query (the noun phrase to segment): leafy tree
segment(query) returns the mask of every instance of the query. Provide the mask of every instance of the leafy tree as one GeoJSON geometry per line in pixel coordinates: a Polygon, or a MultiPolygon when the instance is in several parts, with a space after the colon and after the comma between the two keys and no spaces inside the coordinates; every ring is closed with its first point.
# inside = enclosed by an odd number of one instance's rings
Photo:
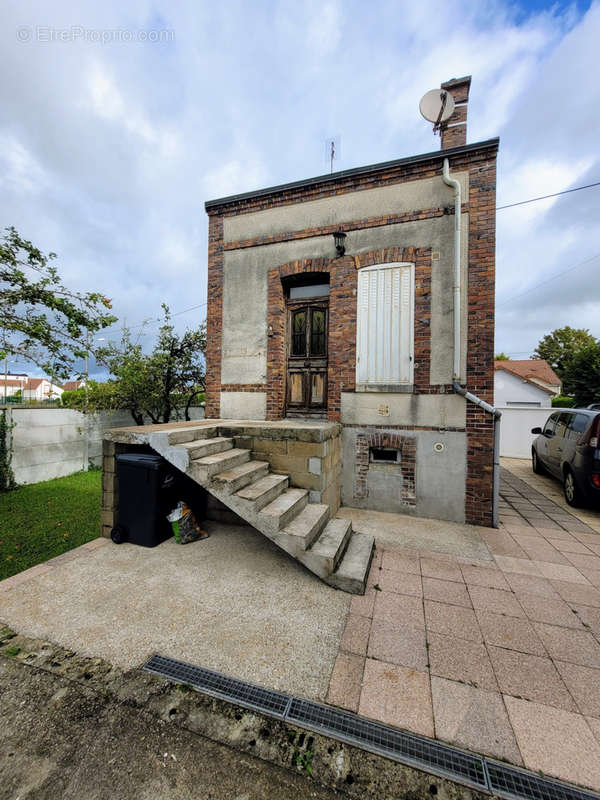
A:
{"type": "Polygon", "coordinates": [[[495,355],[494,360],[499,361],[510,360],[510,357],[503,352],[500,353],[495,355]]]}
{"type": "Polygon", "coordinates": [[[117,319],[106,312],[111,306],[110,300],[98,292],[80,293],[70,290],[62,284],[57,270],[51,263],[56,257],[55,253],[44,254],[29,241],[21,237],[14,227],[8,227],[0,242],[0,358],[13,354],[38,365],[53,377],[66,377],[71,373],[74,359],[85,357],[87,336],[112,324],[117,319]]]}
{"type": "Polygon", "coordinates": [[[84,411],[89,408],[97,411],[114,409],[114,389],[111,382],[100,383],[95,381],[89,380],[87,387],[87,398],[84,386],[75,390],[63,392],[60,399],[63,406],[84,411]]]}
{"type": "MultiPolygon", "coordinates": [[[[189,330],[180,335],[175,332],[167,305],[162,305],[164,317],[155,347],[150,354],[145,354],[139,342],[133,342],[129,329],[124,329],[120,343],[107,345],[96,352],[97,362],[107,367],[113,377],[109,384],[111,388],[111,408],[128,408],[136,424],[143,425],[147,416],[152,423],[164,423],[182,415],[189,421],[189,410],[194,400],[204,391],[205,383],[204,355],[206,347],[206,330],[204,322],[195,330],[189,330]]],[[[91,398],[89,408],[99,407],[91,398]]]]}
{"type": "Polygon", "coordinates": [[[573,395],[576,407],[584,407],[591,403],[600,401],[600,341],[596,341],[579,350],[569,362],[566,368],[563,380],[570,388],[569,393],[573,395]]]}
{"type": "Polygon", "coordinates": [[[587,329],[575,329],[568,326],[556,329],[542,338],[532,356],[532,357],[546,360],[565,384],[565,394],[572,394],[565,376],[571,361],[577,353],[587,347],[596,343],[595,337],[591,335],[587,329]]]}

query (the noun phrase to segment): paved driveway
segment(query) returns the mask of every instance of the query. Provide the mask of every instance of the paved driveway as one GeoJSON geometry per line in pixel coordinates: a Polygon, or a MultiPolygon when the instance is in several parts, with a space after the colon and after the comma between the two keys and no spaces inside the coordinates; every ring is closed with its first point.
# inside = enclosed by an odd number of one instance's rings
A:
{"type": "Polygon", "coordinates": [[[413,526],[396,516],[397,542],[402,541],[403,529],[411,530],[403,547],[388,538],[380,543],[370,576],[368,593],[362,598],[353,598],[329,688],[328,701],[379,720],[570,781],[600,790],[600,533],[582,515],[575,516],[544,492],[544,484],[533,485],[505,468],[502,477],[502,505],[500,529],[478,529],[490,561],[475,553],[434,552],[431,539],[415,537],[413,526]]]}

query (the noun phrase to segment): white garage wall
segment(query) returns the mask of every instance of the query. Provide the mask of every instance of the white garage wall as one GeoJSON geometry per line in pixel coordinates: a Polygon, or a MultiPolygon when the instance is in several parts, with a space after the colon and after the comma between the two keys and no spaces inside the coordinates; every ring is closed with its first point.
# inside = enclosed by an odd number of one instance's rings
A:
{"type": "Polygon", "coordinates": [[[531,445],[536,436],[530,432],[533,427],[542,427],[552,412],[558,409],[546,408],[499,408],[502,413],[500,436],[500,455],[504,457],[525,458],[531,458],[531,445]]]}

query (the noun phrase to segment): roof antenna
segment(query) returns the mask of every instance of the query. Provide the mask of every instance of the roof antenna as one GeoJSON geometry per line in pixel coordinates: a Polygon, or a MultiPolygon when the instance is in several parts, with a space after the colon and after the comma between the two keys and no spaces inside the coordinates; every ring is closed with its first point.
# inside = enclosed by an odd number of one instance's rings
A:
{"type": "Polygon", "coordinates": [[[330,137],[326,140],[325,155],[326,161],[330,169],[330,173],[333,173],[333,168],[334,160],[339,160],[341,153],[341,137],[339,135],[330,137]]]}
{"type": "Polygon", "coordinates": [[[455,109],[455,104],[454,99],[450,93],[443,89],[435,89],[427,92],[422,98],[419,105],[420,112],[424,118],[433,123],[433,130],[434,134],[440,134],[445,127],[445,124],[452,115],[455,109]]]}

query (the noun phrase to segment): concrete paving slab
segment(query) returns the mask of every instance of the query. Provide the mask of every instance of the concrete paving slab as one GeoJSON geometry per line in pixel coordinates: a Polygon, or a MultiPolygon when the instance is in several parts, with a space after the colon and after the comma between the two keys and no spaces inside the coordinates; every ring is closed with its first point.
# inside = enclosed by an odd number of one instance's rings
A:
{"type": "Polygon", "coordinates": [[[549,658],[519,652],[489,645],[488,650],[499,686],[503,694],[519,697],[570,711],[577,711],[575,704],[552,662],[549,658]]]}
{"type": "Polygon", "coordinates": [[[501,695],[494,692],[487,692],[469,685],[433,676],[431,682],[435,725],[437,737],[475,751],[498,758],[507,760],[514,764],[521,765],[522,761],[501,695]]]}
{"type": "Polygon", "coordinates": [[[359,714],[427,736],[434,736],[434,731],[429,676],[426,673],[381,661],[367,659],[363,679],[363,689],[359,706],[359,714]]]}
{"type": "Polygon", "coordinates": [[[529,702],[511,697],[504,697],[508,713],[526,767],[565,780],[600,790],[600,743],[591,735],[591,730],[583,716],[533,702],[529,702]]]}

